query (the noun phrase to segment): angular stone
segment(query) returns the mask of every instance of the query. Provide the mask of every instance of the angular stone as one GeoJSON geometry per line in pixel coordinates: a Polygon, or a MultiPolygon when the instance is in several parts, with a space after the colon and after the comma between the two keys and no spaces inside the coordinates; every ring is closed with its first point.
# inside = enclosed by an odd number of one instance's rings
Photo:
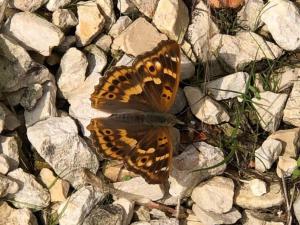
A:
{"type": "Polygon", "coordinates": [[[113,41],[111,36],[104,34],[105,35],[101,35],[97,40],[96,42],[95,40],[95,45],[97,46],[105,52],[109,52],[110,50],[110,49],[112,42],[113,41]]]}
{"type": "Polygon", "coordinates": [[[146,16],[150,18],[152,18],[154,14],[155,13],[158,6],[159,0],[130,0],[135,6],[138,10],[146,16]]]}
{"type": "Polygon", "coordinates": [[[1,129],[10,130],[10,131],[14,130],[21,125],[20,122],[14,113],[9,110],[4,104],[0,102],[0,117],[3,121],[3,128],[1,129]]]}
{"type": "Polygon", "coordinates": [[[283,193],[282,193],[280,184],[275,182],[273,182],[270,186],[267,193],[261,196],[254,196],[252,192],[249,185],[247,184],[243,185],[239,191],[238,189],[238,191],[235,198],[235,204],[236,204],[242,208],[247,209],[264,209],[276,206],[280,206],[284,201],[283,193]]]}
{"type": "Polygon", "coordinates": [[[266,170],[270,169],[272,165],[278,158],[282,150],[282,146],[281,142],[273,139],[267,139],[267,140],[263,142],[262,146],[256,150],[255,151],[255,169],[261,172],[265,172],[266,170]]]}
{"type": "Polygon", "coordinates": [[[114,40],[112,45],[112,49],[117,50],[121,50],[128,54],[135,56],[139,55],[147,51],[149,51],[156,47],[159,42],[167,39],[166,35],[160,34],[152,24],[148,22],[143,18],[138,18],[132,23],[114,40]]]}
{"type": "Polygon", "coordinates": [[[40,8],[45,2],[45,0],[12,0],[8,2],[10,7],[18,9],[22,11],[28,11],[33,12],[40,8]]]}
{"type": "Polygon", "coordinates": [[[40,172],[40,176],[42,181],[46,186],[49,190],[51,199],[51,202],[61,202],[66,200],[68,194],[69,188],[70,187],[69,183],[55,176],[51,170],[47,168],[43,168],[40,172]]]}
{"type": "Polygon", "coordinates": [[[52,117],[37,123],[27,129],[27,135],[30,142],[40,155],[54,170],[58,176],[70,182],[75,187],[81,184],[82,173],[81,172],[81,168],[86,168],[94,173],[98,170],[99,162],[94,152],[78,134],[76,123],[70,117],[66,116],[64,117],[52,117]]]}
{"type": "Polygon", "coordinates": [[[113,23],[114,24],[116,21],[116,19],[114,11],[114,5],[113,0],[95,0],[95,1],[101,9],[101,14],[102,12],[105,19],[104,29],[109,30],[113,23]]]}
{"type": "Polygon", "coordinates": [[[284,223],[282,222],[269,221],[258,219],[260,218],[255,217],[255,212],[253,212],[249,210],[245,210],[244,213],[243,219],[242,220],[242,224],[245,225],[284,225],[284,223]]]}
{"type": "Polygon", "coordinates": [[[52,15],[52,23],[60,28],[61,30],[66,31],[75,26],[78,24],[78,21],[75,15],[71,10],[67,9],[59,9],[55,11],[54,11],[52,15]]]}
{"type": "Polygon", "coordinates": [[[217,176],[207,181],[202,183],[196,187],[194,189],[191,196],[192,199],[198,207],[199,206],[202,210],[219,214],[225,213],[229,212],[232,208],[233,204],[234,188],[234,184],[232,180],[224,177],[217,176]]]}
{"type": "Polygon", "coordinates": [[[266,192],[267,194],[267,187],[265,182],[259,179],[253,179],[249,181],[249,186],[253,195],[257,196],[261,196],[265,194],[266,192]]]}
{"type": "Polygon", "coordinates": [[[65,37],[61,44],[56,48],[58,52],[63,53],[64,53],[76,43],[76,37],[72,35],[68,36],[65,36],[65,37]]]}
{"type": "Polygon", "coordinates": [[[298,153],[297,152],[298,147],[298,143],[300,139],[300,128],[295,128],[293,129],[279,130],[271,134],[268,138],[271,138],[279,141],[282,143],[283,153],[284,156],[288,156],[294,158],[296,158],[298,153]]]}
{"type": "Polygon", "coordinates": [[[86,51],[87,55],[88,66],[87,70],[87,74],[89,75],[93,73],[101,73],[105,67],[107,63],[107,58],[105,53],[95,45],[93,44],[86,46],[84,50],[86,51]]]}
{"type": "Polygon", "coordinates": [[[209,93],[217,100],[223,100],[227,99],[234,98],[243,94],[245,94],[246,89],[246,85],[248,81],[249,77],[249,74],[245,72],[236,72],[238,73],[231,74],[221,78],[208,82],[206,87],[209,89],[209,93]]]}
{"type": "Polygon", "coordinates": [[[164,195],[163,191],[158,184],[149,184],[141,177],[136,177],[126,181],[113,183],[114,188],[118,189],[119,190],[134,194],[143,196],[154,201],[161,199],[164,195]]]}
{"type": "Polygon", "coordinates": [[[28,209],[16,209],[11,207],[5,202],[1,201],[0,204],[0,224],[3,225],[38,225],[37,219],[36,218],[34,214],[28,209]]]}
{"type": "Polygon", "coordinates": [[[266,4],[260,14],[260,18],[266,25],[273,38],[278,45],[285,50],[292,51],[300,48],[300,15],[299,8],[292,2],[285,0],[273,0],[266,4]]]}
{"type": "Polygon", "coordinates": [[[87,1],[83,2],[83,1],[77,3],[78,18],[79,22],[76,28],[77,45],[80,47],[84,46],[90,43],[102,30],[104,26],[105,20],[104,16],[101,13],[98,7],[98,4],[93,1],[87,1]]]}
{"type": "Polygon", "coordinates": [[[9,162],[9,166],[10,170],[12,170],[18,168],[19,164],[19,150],[21,147],[21,142],[18,137],[16,133],[15,135],[9,136],[0,136],[0,153],[3,153],[7,158],[9,162]]]}
{"type": "Polygon", "coordinates": [[[54,83],[50,81],[46,82],[43,86],[43,94],[41,98],[38,101],[35,106],[32,110],[25,110],[24,114],[26,126],[31,126],[35,123],[42,120],[47,119],[47,118],[57,116],[56,101],[56,93],[57,89],[54,83]]]}
{"type": "Polygon", "coordinates": [[[287,94],[279,94],[268,91],[260,93],[260,99],[254,98],[252,100],[254,106],[259,116],[259,121],[261,126],[265,131],[272,132],[276,131],[280,125],[283,114],[283,110],[288,96],[287,94]]]}
{"type": "Polygon", "coordinates": [[[187,39],[192,46],[194,52],[199,60],[203,61],[207,61],[208,53],[208,39],[212,38],[215,34],[219,33],[219,30],[217,26],[211,18],[209,13],[209,10],[206,4],[202,1],[198,1],[193,10],[192,15],[191,23],[188,28],[187,33],[187,39]],[[201,26],[198,25],[201,24],[201,26]]]}
{"type": "Polygon", "coordinates": [[[279,156],[278,164],[277,165],[276,172],[278,176],[278,177],[282,178],[283,177],[287,177],[291,176],[293,171],[297,168],[297,161],[294,159],[288,156],[279,156]]]}
{"type": "Polygon", "coordinates": [[[85,54],[76,48],[72,47],[64,54],[61,60],[60,67],[57,76],[57,83],[60,90],[64,98],[68,99],[69,97],[72,93],[74,91],[84,82],[85,78],[86,71],[88,64],[87,58],[86,58],[85,54]]]}
{"type": "Polygon", "coordinates": [[[132,14],[138,12],[138,10],[135,5],[131,0],[118,0],[117,6],[121,13],[124,14],[132,14]]]}
{"type": "Polygon", "coordinates": [[[289,97],[288,98],[286,105],[284,109],[283,121],[289,124],[291,124],[298,127],[300,126],[300,80],[294,82],[294,85],[289,97]]]}
{"type": "Polygon", "coordinates": [[[230,118],[226,110],[217,102],[212,99],[208,96],[204,96],[204,95],[200,90],[199,88],[188,86],[187,85],[184,89],[185,94],[192,111],[193,114],[200,120],[208,124],[218,124],[224,122],[228,122],[230,118]]]}
{"type": "Polygon", "coordinates": [[[261,0],[246,0],[244,5],[240,11],[239,10],[238,15],[237,17],[240,23],[248,28],[252,31],[255,31],[261,24],[259,17],[264,6],[264,2],[261,0]]]}
{"type": "Polygon", "coordinates": [[[14,194],[19,190],[19,186],[18,183],[9,177],[5,176],[1,174],[0,175],[0,197],[2,198],[9,194],[14,194]]]}
{"type": "Polygon", "coordinates": [[[114,23],[110,29],[108,34],[112,37],[115,38],[123,31],[132,23],[132,20],[127,16],[122,16],[116,21],[115,25],[114,23]]]}
{"type": "Polygon", "coordinates": [[[12,194],[9,194],[8,197],[13,200],[13,203],[15,207],[20,208],[24,208],[41,209],[45,208],[49,205],[50,201],[50,195],[47,189],[43,188],[42,185],[37,182],[34,176],[30,174],[23,171],[23,169],[19,168],[15,170],[8,173],[8,177],[12,178],[19,185],[19,189],[16,193],[12,194]]]}
{"type": "Polygon", "coordinates": [[[211,40],[211,52],[218,57],[225,63],[233,69],[236,70],[241,70],[252,61],[258,61],[264,59],[275,59],[282,55],[283,51],[279,47],[272,43],[264,40],[262,37],[252,32],[241,32],[233,36],[228,35],[220,34],[215,35],[211,40]]]}
{"type": "Polygon", "coordinates": [[[6,155],[1,153],[0,156],[0,174],[5,174],[10,170],[9,159],[6,155]]]}
{"type": "Polygon", "coordinates": [[[14,38],[20,43],[27,49],[36,51],[42,55],[49,56],[53,47],[58,46],[64,38],[64,34],[56,26],[49,22],[45,19],[32,13],[28,12],[21,12],[13,15],[10,19],[6,24],[5,29],[5,33],[14,38]]]}
{"type": "Polygon", "coordinates": [[[124,210],[123,223],[125,225],[129,225],[133,215],[134,211],[134,202],[132,202],[128,200],[125,198],[121,198],[117,200],[112,204],[121,206],[124,210]]]}
{"type": "Polygon", "coordinates": [[[184,54],[186,53],[181,52],[181,80],[189,79],[195,75],[195,66],[193,62],[191,62],[189,58],[184,54]]]}
{"type": "Polygon", "coordinates": [[[71,197],[61,204],[58,210],[58,212],[61,216],[59,218],[59,224],[62,225],[75,225],[82,224],[86,217],[99,202],[102,201],[105,196],[105,195],[102,194],[98,192],[91,186],[85,186],[78,190],[70,196],[71,197]]]}
{"type": "Polygon", "coordinates": [[[43,86],[39,84],[32,84],[34,85],[29,85],[28,88],[26,88],[21,96],[20,101],[19,101],[22,106],[27,110],[33,110],[37,102],[43,95],[43,86]]]}
{"type": "Polygon", "coordinates": [[[189,196],[196,185],[197,185],[203,180],[215,175],[222,174],[226,167],[225,163],[215,168],[207,170],[203,170],[195,171],[195,170],[212,166],[218,164],[224,160],[224,156],[222,150],[216,147],[209,145],[204,142],[196,142],[186,148],[185,151],[178,156],[173,158],[172,164],[172,168],[169,180],[170,184],[170,188],[169,193],[173,196],[189,196]]]}
{"type": "Polygon", "coordinates": [[[55,12],[54,11],[60,8],[63,8],[72,2],[72,0],[48,0],[48,4],[47,2],[46,7],[49,11],[55,12]]]}
{"type": "Polygon", "coordinates": [[[242,217],[240,213],[236,208],[232,208],[229,212],[223,214],[219,214],[212,212],[206,212],[206,211],[201,209],[200,207],[195,204],[194,204],[192,209],[195,214],[199,219],[202,222],[206,225],[226,224],[233,224],[242,217]]]}
{"type": "Polygon", "coordinates": [[[181,43],[185,35],[189,22],[189,13],[187,8],[185,4],[182,0],[166,0],[162,1],[159,1],[154,15],[153,18],[153,22],[159,30],[163,33],[164,33],[171,39],[178,41],[178,43],[181,43]]]}

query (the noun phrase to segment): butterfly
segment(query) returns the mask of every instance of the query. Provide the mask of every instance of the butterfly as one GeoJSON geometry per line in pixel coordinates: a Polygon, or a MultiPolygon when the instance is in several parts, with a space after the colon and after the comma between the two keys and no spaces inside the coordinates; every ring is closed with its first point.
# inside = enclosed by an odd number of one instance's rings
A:
{"type": "Polygon", "coordinates": [[[93,118],[87,128],[91,133],[91,137],[99,152],[106,157],[123,161],[128,170],[132,171],[140,175],[150,184],[157,184],[162,183],[168,179],[172,157],[173,149],[173,126],[180,121],[172,114],[168,113],[175,100],[180,80],[180,48],[176,41],[166,40],[161,42],[152,50],[136,57],[132,66],[121,66],[110,69],[100,80],[90,98],[92,107],[113,114],[109,117],[105,118],[93,118]]]}

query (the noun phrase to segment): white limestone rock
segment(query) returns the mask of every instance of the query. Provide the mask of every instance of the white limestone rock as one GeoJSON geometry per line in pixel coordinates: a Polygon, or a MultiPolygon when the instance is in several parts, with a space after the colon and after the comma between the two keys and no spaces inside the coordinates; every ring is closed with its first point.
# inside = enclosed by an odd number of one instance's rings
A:
{"type": "Polygon", "coordinates": [[[98,7],[99,7],[97,3],[93,1],[83,1],[77,3],[77,7],[78,19],[79,23],[76,27],[76,32],[75,32],[77,39],[77,46],[82,47],[82,46],[86,46],[88,44],[101,32],[103,28],[105,23],[105,19],[98,7]]]}
{"type": "Polygon", "coordinates": [[[25,110],[24,114],[25,118],[25,122],[27,127],[32,125],[37,122],[48,118],[51,117],[57,116],[56,101],[56,94],[57,88],[53,82],[50,81],[43,84],[43,94],[41,98],[38,101],[35,106],[32,110],[25,110]]]}
{"type": "Polygon", "coordinates": [[[87,54],[86,53],[88,63],[87,72],[88,76],[89,75],[93,73],[101,73],[105,67],[107,63],[107,58],[105,53],[95,45],[94,44],[90,44],[92,45],[89,45],[84,49],[87,54]]]}
{"type": "Polygon", "coordinates": [[[110,51],[110,48],[113,41],[112,37],[110,35],[102,34],[104,35],[100,35],[100,37],[95,41],[95,45],[105,52],[106,52],[106,53],[110,51]]]}
{"type": "Polygon", "coordinates": [[[205,123],[210,124],[218,124],[224,122],[228,122],[230,118],[225,108],[224,108],[217,102],[212,99],[208,96],[204,96],[204,95],[200,90],[199,88],[189,86],[185,86],[187,87],[184,87],[184,91],[190,107],[191,107],[192,113],[200,120],[205,123]]]}
{"type": "Polygon", "coordinates": [[[20,10],[23,11],[28,11],[33,12],[40,8],[45,2],[45,0],[11,0],[10,2],[9,0],[9,5],[11,8],[15,8],[20,10]]]}
{"type": "Polygon", "coordinates": [[[265,23],[268,29],[276,43],[282,48],[289,51],[292,51],[300,48],[300,14],[299,9],[294,3],[287,0],[272,0],[267,3],[262,10],[260,19],[265,23]]]}
{"type": "Polygon", "coordinates": [[[125,215],[123,219],[123,224],[125,225],[129,225],[131,220],[133,216],[134,210],[134,202],[132,202],[125,198],[121,198],[117,200],[112,204],[117,205],[119,205],[124,209],[125,213],[125,215]]]}
{"type": "Polygon", "coordinates": [[[57,46],[63,41],[64,35],[59,28],[54,25],[43,18],[32,13],[28,12],[21,12],[13,15],[5,25],[5,33],[10,36],[16,39],[20,43],[27,49],[36,51],[42,55],[49,56],[53,47],[57,46]]]}
{"type": "Polygon", "coordinates": [[[127,16],[123,16],[119,17],[117,21],[116,20],[116,24],[115,22],[110,29],[108,34],[112,37],[115,38],[123,31],[132,23],[132,20],[127,16]]]}
{"type": "Polygon", "coordinates": [[[260,17],[261,12],[264,6],[264,2],[261,0],[246,0],[241,10],[239,10],[237,17],[239,21],[243,26],[247,26],[251,31],[255,31],[261,24],[260,17]]]}
{"type": "Polygon", "coordinates": [[[261,172],[265,172],[266,170],[270,169],[272,165],[278,158],[282,151],[282,143],[279,141],[272,139],[267,139],[267,140],[263,142],[262,146],[255,151],[255,169],[261,172]]]}
{"type": "Polygon", "coordinates": [[[232,208],[229,212],[221,214],[220,214],[213,212],[208,212],[202,209],[198,206],[195,203],[192,208],[193,212],[195,213],[196,217],[198,217],[200,221],[206,225],[226,224],[234,224],[242,217],[240,212],[235,208],[232,208]]]}
{"type": "Polygon", "coordinates": [[[6,202],[2,201],[0,203],[0,224],[3,225],[38,225],[37,219],[36,218],[34,214],[28,209],[16,209],[9,206],[6,202]]]}
{"type": "Polygon", "coordinates": [[[0,102],[0,117],[3,122],[1,123],[3,124],[2,127],[3,130],[10,130],[10,131],[14,130],[21,125],[20,122],[14,113],[9,110],[4,104],[0,102]]]}
{"type": "Polygon", "coordinates": [[[96,4],[97,3],[101,10],[101,14],[102,12],[105,19],[104,29],[109,30],[114,23],[116,22],[116,18],[114,10],[114,5],[113,0],[95,0],[96,4]]]}
{"type": "Polygon", "coordinates": [[[189,13],[187,8],[185,4],[182,0],[166,0],[162,1],[159,1],[154,15],[153,18],[153,22],[155,25],[161,32],[166,34],[170,39],[178,41],[178,43],[181,43],[185,35],[189,22],[189,13]]]}
{"type": "Polygon", "coordinates": [[[246,89],[246,85],[249,79],[249,74],[245,72],[236,72],[238,73],[231,74],[221,78],[208,82],[206,87],[208,88],[210,94],[217,100],[223,100],[233,98],[240,96],[245,93],[246,89]]]}
{"type": "Polygon", "coordinates": [[[287,177],[291,176],[293,171],[297,168],[297,161],[294,159],[288,156],[279,156],[278,164],[277,165],[276,172],[278,176],[278,177],[282,178],[283,177],[287,177]]]}
{"type": "Polygon", "coordinates": [[[30,142],[40,155],[53,169],[58,176],[70,182],[74,188],[81,184],[82,173],[81,172],[81,168],[86,168],[94,173],[98,170],[99,162],[94,152],[78,134],[76,123],[70,117],[67,116],[63,117],[52,117],[37,123],[27,129],[27,135],[30,142]]]}
{"type": "Polygon", "coordinates": [[[280,206],[284,201],[284,199],[280,184],[275,182],[273,182],[268,189],[267,193],[261,196],[255,196],[252,192],[250,187],[248,183],[242,186],[240,190],[238,190],[235,199],[235,204],[245,209],[264,209],[276,206],[280,206]]]}
{"type": "Polygon", "coordinates": [[[263,38],[255,33],[251,32],[240,32],[233,36],[222,34],[218,34],[214,36],[211,40],[211,47],[210,51],[217,57],[220,57],[220,59],[234,70],[241,70],[252,61],[258,61],[264,59],[275,59],[282,55],[283,51],[279,47],[272,43],[264,40],[263,38]]]}
{"type": "Polygon", "coordinates": [[[287,94],[279,94],[268,91],[260,93],[260,99],[254,98],[252,100],[254,106],[259,116],[259,121],[261,126],[265,131],[272,132],[276,131],[280,125],[283,114],[284,107],[288,96],[287,94]]]}
{"type": "Polygon", "coordinates": [[[23,169],[19,168],[15,170],[8,173],[8,177],[12,178],[18,184],[19,188],[17,192],[13,194],[9,194],[8,197],[14,201],[12,202],[16,208],[24,208],[41,209],[45,208],[49,205],[50,201],[50,195],[47,189],[43,188],[41,184],[37,182],[34,176],[30,174],[23,171],[23,169]]]}
{"type": "Polygon", "coordinates": [[[92,186],[85,186],[75,192],[65,201],[61,204],[58,210],[59,215],[61,215],[59,218],[59,224],[62,225],[75,225],[82,224],[84,220],[86,217],[99,202],[102,201],[105,196],[101,193],[96,191],[92,186]]]}
{"type": "Polygon", "coordinates": [[[19,150],[21,146],[21,142],[16,133],[15,135],[7,136],[0,136],[0,153],[5,155],[9,163],[9,169],[12,170],[18,168],[19,164],[19,150]]]}
{"type": "Polygon", "coordinates": [[[298,127],[299,125],[300,127],[300,80],[294,82],[293,88],[287,101],[286,105],[284,109],[283,121],[289,124],[291,124],[298,127]]]}
{"type": "Polygon", "coordinates": [[[0,175],[0,197],[2,198],[9,194],[14,194],[19,190],[19,186],[18,183],[9,177],[5,176],[1,174],[0,175]]]}
{"type": "Polygon", "coordinates": [[[250,210],[245,210],[244,213],[243,217],[242,222],[243,225],[284,225],[284,223],[282,222],[268,221],[257,218],[257,216],[255,216],[255,212],[253,212],[250,210]]]}
{"type": "Polygon", "coordinates": [[[214,147],[204,142],[197,142],[190,145],[185,149],[185,151],[178,156],[174,157],[172,163],[172,168],[169,180],[170,184],[170,188],[169,193],[173,196],[189,196],[191,193],[194,187],[204,180],[212,176],[222,174],[226,167],[225,163],[217,167],[208,170],[194,171],[198,169],[205,168],[218,164],[224,160],[224,156],[222,150],[216,147],[214,147]]]}
{"type": "Polygon", "coordinates": [[[84,53],[74,47],[72,47],[64,54],[61,60],[60,67],[57,76],[57,83],[61,93],[64,97],[64,98],[68,99],[72,93],[74,91],[84,82],[85,78],[86,70],[88,66],[88,62],[86,57],[84,53]]]}
{"type": "Polygon", "coordinates": [[[138,12],[138,10],[135,5],[131,0],[118,0],[117,4],[117,8],[119,9],[122,14],[128,15],[138,12]]]}
{"type": "Polygon", "coordinates": [[[52,202],[61,202],[66,200],[70,186],[68,182],[57,177],[54,174],[51,170],[47,168],[43,168],[40,172],[39,177],[40,175],[41,180],[45,185],[48,189],[50,193],[51,201],[52,202]]]}
{"type": "Polygon", "coordinates": [[[143,196],[154,201],[161,199],[164,195],[164,190],[161,189],[159,184],[149,184],[141,177],[136,177],[126,181],[125,181],[113,183],[114,188],[118,189],[119,190],[134,194],[143,196]]]}
{"type": "Polygon", "coordinates": [[[113,43],[111,47],[114,50],[121,50],[128,54],[135,56],[139,55],[156,47],[159,42],[167,39],[166,35],[159,33],[155,27],[145,19],[140,17],[132,23],[115,39],[114,39],[113,43]]]}
{"type": "Polygon", "coordinates": [[[300,139],[300,128],[292,128],[294,129],[279,130],[271,134],[268,138],[271,138],[280,141],[282,144],[283,150],[282,148],[283,154],[284,156],[288,156],[294,158],[296,158],[298,153],[297,151],[300,139]]]}
{"type": "Polygon", "coordinates": [[[0,156],[0,174],[5,174],[10,170],[9,159],[6,155],[1,153],[0,156]]]}
{"type": "Polygon", "coordinates": [[[71,10],[67,9],[58,9],[52,13],[52,23],[64,31],[68,31],[70,28],[75,26],[78,24],[78,20],[75,15],[71,10]]]}
{"type": "Polygon", "coordinates": [[[232,208],[233,204],[234,188],[234,184],[231,179],[219,176],[217,176],[205,182],[201,183],[196,187],[194,189],[192,193],[191,197],[197,206],[206,211],[213,212],[218,214],[225,213],[229,212],[232,208]]]}
{"type": "Polygon", "coordinates": [[[202,1],[198,1],[196,5],[195,4],[194,9],[192,13],[191,23],[188,28],[187,33],[187,39],[192,46],[193,49],[195,54],[199,60],[203,61],[207,61],[208,54],[207,56],[207,54],[209,49],[208,40],[214,36],[214,35],[219,33],[219,30],[217,26],[211,18],[209,14],[209,10],[206,4],[202,1]],[[198,25],[201,24],[201,26],[198,25]]]}
{"type": "Polygon", "coordinates": [[[46,8],[50,11],[54,12],[56,10],[60,8],[63,8],[72,2],[72,0],[48,0],[47,5],[46,3],[46,8]]]}
{"type": "MultiPolygon", "coordinates": [[[[159,0],[130,0],[138,10],[146,16],[150,18],[152,18],[154,14],[156,9],[158,6],[159,0]]],[[[129,5],[130,7],[130,2],[129,5]]]]}
{"type": "Polygon", "coordinates": [[[72,117],[76,118],[79,122],[83,135],[88,137],[91,133],[86,128],[92,118],[105,117],[112,115],[91,107],[90,96],[94,91],[94,88],[95,84],[99,83],[99,79],[101,79],[100,75],[98,73],[94,73],[89,76],[86,79],[82,85],[78,88],[77,89],[68,100],[70,104],[69,113],[72,117]]]}
{"type": "Polygon", "coordinates": [[[262,181],[264,180],[257,179],[253,179],[249,181],[249,186],[253,195],[256,196],[261,196],[267,193],[267,187],[266,182],[262,181]]]}

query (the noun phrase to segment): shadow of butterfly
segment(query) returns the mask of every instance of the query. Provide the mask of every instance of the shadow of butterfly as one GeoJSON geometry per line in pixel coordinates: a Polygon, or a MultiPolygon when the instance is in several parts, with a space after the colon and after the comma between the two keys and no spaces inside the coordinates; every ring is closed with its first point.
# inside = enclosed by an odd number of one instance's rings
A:
{"type": "Polygon", "coordinates": [[[92,107],[113,114],[109,117],[105,118],[93,118],[87,128],[91,132],[91,136],[100,153],[109,158],[123,161],[129,170],[141,175],[150,184],[162,183],[168,179],[173,149],[173,138],[172,130],[174,125],[179,122],[174,115],[168,113],[174,102],[179,85],[180,75],[180,48],[176,41],[167,40],[159,43],[157,47],[150,51],[137,57],[130,67],[125,66],[115,67],[108,71],[100,81],[99,85],[95,86],[95,90],[91,97],[92,107]]]}

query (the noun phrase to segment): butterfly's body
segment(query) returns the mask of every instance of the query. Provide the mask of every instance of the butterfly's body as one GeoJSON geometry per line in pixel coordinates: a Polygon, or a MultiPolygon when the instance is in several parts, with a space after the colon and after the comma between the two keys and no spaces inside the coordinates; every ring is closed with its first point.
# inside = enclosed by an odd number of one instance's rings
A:
{"type": "Polygon", "coordinates": [[[114,68],[106,72],[106,74],[100,81],[91,97],[92,107],[113,114],[109,117],[105,118],[93,118],[87,128],[90,130],[92,138],[100,153],[107,157],[114,159],[123,160],[128,169],[143,176],[148,183],[162,183],[168,179],[173,151],[173,140],[172,127],[176,124],[181,122],[173,115],[168,113],[175,100],[180,78],[180,47],[175,41],[167,40],[159,43],[157,47],[151,51],[137,57],[131,67],[123,66],[114,68]],[[131,113],[123,113],[129,109],[131,113]]]}
{"type": "Polygon", "coordinates": [[[177,119],[174,115],[169,113],[151,112],[131,112],[129,113],[120,113],[111,115],[110,118],[111,119],[115,120],[117,122],[126,123],[126,122],[132,125],[133,126],[139,126],[160,127],[172,127],[177,124],[181,124],[182,122],[177,119]]]}

